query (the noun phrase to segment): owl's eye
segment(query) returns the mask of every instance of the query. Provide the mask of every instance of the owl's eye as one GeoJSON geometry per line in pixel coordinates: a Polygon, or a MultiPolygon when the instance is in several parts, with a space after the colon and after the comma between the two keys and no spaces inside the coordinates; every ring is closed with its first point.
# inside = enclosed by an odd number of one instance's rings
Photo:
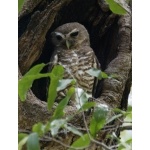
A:
{"type": "Polygon", "coordinates": [[[79,32],[77,31],[73,32],[69,35],[73,37],[74,37],[78,35],[79,32]]]}
{"type": "Polygon", "coordinates": [[[61,35],[56,35],[57,40],[61,41],[63,39],[61,35]]]}

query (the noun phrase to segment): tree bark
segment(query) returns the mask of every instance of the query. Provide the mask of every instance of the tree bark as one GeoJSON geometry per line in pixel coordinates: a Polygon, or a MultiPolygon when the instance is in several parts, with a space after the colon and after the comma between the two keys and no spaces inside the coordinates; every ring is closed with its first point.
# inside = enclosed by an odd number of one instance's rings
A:
{"type": "MultiPolygon", "coordinates": [[[[102,67],[102,70],[109,74],[114,74],[117,76],[114,78],[104,80],[102,90],[100,91],[98,86],[96,96],[98,100],[98,103],[103,103],[109,106],[109,108],[120,108],[126,111],[128,102],[128,97],[130,90],[132,80],[131,51],[131,13],[121,16],[113,14],[109,9],[108,5],[102,0],[32,0],[27,0],[24,5],[22,10],[19,14],[19,40],[18,44],[19,48],[19,70],[20,68],[19,77],[20,77],[26,73],[33,65],[44,62],[45,63],[49,62],[49,60],[53,52],[52,46],[50,42],[50,33],[57,27],[65,23],[70,22],[78,22],[84,25],[87,29],[90,35],[91,45],[102,67]]],[[[36,86],[33,91],[30,90],[27,94],[27,100],[23,103],[19,101],[19,129],[26,129],[31,130],[32,126],[33,125],[38,122],[45,122],[49,120],[52,114],[54,107],[51,112],[48,111],[46,102],[42,101],[39,95],[44,94],[39,92],[41,90],[36,86]]],[[[54,142],[48,142],[48,145],[41,144],[41,147],[45,147],[45,149],[57,149],[62,150],[67,148],[58,143],[53,141],[54,142]]],[[[62,143],[69,145],[73,142],[77,137],[70,133],[64,138],[62,138],[62,143]]],[[[65,110],[67,114],[65,115],[74,113],[76,109],[68,105],[65,110]]],[[[78,125],[78,126],[83,124],[82,116],[79,116],[73,123],[78,125]]],[[[97,144],[92,144],[90,149],[100,149],[97,144]]],[[[124,6],[130,11],[130,7],[124,2],[124,6]]],[[[99,141],[103,141],[101,138],[99,141]]]]}

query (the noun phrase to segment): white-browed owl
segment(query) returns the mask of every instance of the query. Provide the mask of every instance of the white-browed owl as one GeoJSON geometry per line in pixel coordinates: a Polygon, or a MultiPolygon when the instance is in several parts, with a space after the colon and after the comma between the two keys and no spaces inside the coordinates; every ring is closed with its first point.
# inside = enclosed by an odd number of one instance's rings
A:
{"type": "MultiPolygon", "coordinates": [[[[77,83],[77,87],[82,89],[90,95],[92,96],[92,94],[94,86],[95,78],[87,73],[86,71],[92,68],[99,68],[100,66],[95,55],[93,50],[90,46],[90,42],[89,35],[85,27],[82,25],[76,22],[71,22],[73,23],[67,23],[60,26],[54,30],[51,34],[51,39],[55,49],[50,61],[54,65],[62,65],[65,69],[64,79],[70,79],[75,78],[77,83]]],[[[58,95],[57,99],[61,99],[65,96],[65,92],[59,92],[58,95]]],[[[49,72],[52,68],[50,65],[49,70],[49,72]]]]}

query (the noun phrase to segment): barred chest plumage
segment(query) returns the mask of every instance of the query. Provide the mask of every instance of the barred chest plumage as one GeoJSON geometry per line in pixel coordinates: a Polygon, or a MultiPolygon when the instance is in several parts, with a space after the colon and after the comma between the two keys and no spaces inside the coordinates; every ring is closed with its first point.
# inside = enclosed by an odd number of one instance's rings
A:
{"type": "Polygon", "coordinates": [[[77,86],[85,91],[90,94],[92,93],[94,81],[94,77],[89,75],[86,71],[92,68],[97,66],[93,56],[94,55],[93,51],[89,51],[81,49],[75,49],[71,50],[68,50],[67,54],[66,51],[67,50],[58,50],[57,53],[58,60],[58,64],[62,65],[65,69],[64,79],[70,79],[75,78],[77,82],[77,86]]]}

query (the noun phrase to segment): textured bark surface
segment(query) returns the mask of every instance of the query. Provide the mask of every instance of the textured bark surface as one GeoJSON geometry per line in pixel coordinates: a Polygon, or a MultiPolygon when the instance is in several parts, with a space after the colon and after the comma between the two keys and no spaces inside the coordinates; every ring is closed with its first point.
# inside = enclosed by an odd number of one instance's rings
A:
{"type": "MultiPolygon", "coordinates": [[[[102,91],[100,92],[98,86],[96,97],[98,97],[98,103],[104,103],[111,108],[116,108],[127,109],[127,101],[130,90],[131,84],[132,69],[131,62],[131,14],[129,13],[123,16],[119,16],[112,13],[109,9],[108,5],[102,0],[42,0],[27,0],[24,5],[23,9],[19,14],[19,44],[18,42],[19,50],[19,70],[20,68],[19,77],[20,77],[24,74],[34,65],[42,62],[47,63],[49,60],[53,51],[52,45],[51,45],[49,37],[50,33],[57,27],[65,23],[70,22],[78,22],[84,25],[87,29],[90,35],[91,45],[97,57],[101,64],[103,70],[109,74],[115,74],[117,77],[110,79],[105,79],[103,83],[102,91]]],[[[49,120],[52,114],[54,107],[51,112],[48,111],[46,102],[42,101],[41,102],[43,93],[39,93],[43,88],[41,83],[40,88],[36,85],[32,93],[31,89],[28,93],[26,101],[23,103],[19,101],[19,115],[18,119],[19,123],[19,129],[31,129],[34,124],[38,122],[45,122],[49,120]]],[[[46,144],[42,143],[41,146],[44,149],[62,150],[67,148],[53,141],[51,142],[46,142],[46,144]]],[[[70,133],[66,135],[60,135],[64,138],[61,139],[64,144],[70,145],[77,137],[70,133]]],[[[83,125],[82,116],[77,116],[73,121],[74,125],[78,125],[79,126],[83,125]]],[[[68,105],[65,110],[67,114],[65,115],[74,113],[76,109],[68,105]]],[[[95,143],[88,149],[101,149],[95,143]]],[[[131,9],[125,4],[124,5],[129,10],[131,9]]],[[[99,136],[103,139],[105,137],[99,136]]],[[[101,139],[99,139],[99,141],[104,141],[101,139]]]]}

